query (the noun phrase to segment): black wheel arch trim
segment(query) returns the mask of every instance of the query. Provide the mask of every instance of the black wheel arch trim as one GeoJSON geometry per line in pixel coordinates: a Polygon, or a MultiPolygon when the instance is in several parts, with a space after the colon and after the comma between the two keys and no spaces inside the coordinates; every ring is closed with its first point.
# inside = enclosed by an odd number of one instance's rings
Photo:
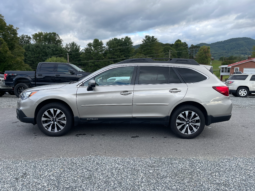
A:
{"type": "Polygon", "coordinates": [[[18,119],[22,122],[26,123],[30,123],[35,124],[35,118],[30,118],[26,116],[22,110],[18,109],[16,109],[17,119],[18,119]]]}

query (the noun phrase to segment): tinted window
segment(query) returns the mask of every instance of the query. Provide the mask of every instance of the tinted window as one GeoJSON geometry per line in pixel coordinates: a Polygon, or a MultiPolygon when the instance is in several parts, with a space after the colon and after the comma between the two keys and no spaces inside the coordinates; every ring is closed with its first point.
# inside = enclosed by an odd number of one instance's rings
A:
{"type": "Polygon", "coordinates": [[[249,76],[247,75],[234,75],[230,76],[229,80],[244,80],[249,76]]]}
{"type": "Polygon", "coordinates": [[[57,71],[58,72],[68,74],[70,74],[70,70],[75,70],[73,68],[67,65],[63,64],[58,64],[57,71]]]}
{"type": "Polygon", "coordinates": [[[253,75],[250,80],[251,81],[255,81],[255,75],[253,75]]]}
{"type": "MultiPolygon", "coordinates": [[[[100,74],[94,78],[98,86],[113,85],[127,85],[131,84],[131,82],[134,70],[134,67],[121,67],[119,68],[111,69],[100,74]]],[[[86,86],[87,85],[87,81],[84,85],[86,86]]]]}
{"type": "Polygon", "coordinates": [[[45,63],[46,64],[42,64],[40,68],[40,71],[43,72],[54,72],[55,64],[45,63]]]}
{"type": "Polygon", "coordinates": [[[152,67],[142,66],[140,69],[138,77],[138,84],[162,84],[169,83],[169,67],[156,67],[150,66],[152,67]]]}
{"type": "Polygon", "coordinates": [[[193,70],[185,68],[177,68],[177,70],[178,72],[186,83],[193,83],[202,81],[208,79],[205,76],[193,70]]]}
{"type": "Polygon", "coordinates": [[[183,83],[181,81],[175,72],[171,67],[170,69],[169,73],[170,71],[169,79],[169,83],[183,83]]]}

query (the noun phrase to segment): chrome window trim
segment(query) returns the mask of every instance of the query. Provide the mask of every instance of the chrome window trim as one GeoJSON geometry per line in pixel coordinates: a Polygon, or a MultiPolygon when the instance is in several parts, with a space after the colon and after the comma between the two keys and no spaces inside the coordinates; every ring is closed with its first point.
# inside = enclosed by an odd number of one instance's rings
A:
{"type": "MultiPolygon", "coordinates": [[[[167,64],[161,64],[163,63],[157,64],[158,63],[149,64],[149,65],[145,63],[140,63],[138,64],[125,64],[117,65],[113,64],[105,67],[99,70],[94,72],[95,74],[92,73],[90,77],[90,75],[87,77],[81,82],[77,84],[77,87],[79,87],[88,80],[89,80],[98,75],[108,70],[116,68],[131,66],[149,66],[166,67],[179,68],[183,68],[190,69],[197,72],[206,77],[206,79],[198,82],[186,83],[184,84],[193,84],[202,82],[211,78],[207,75],[198,70],[188,66],[179,66],[167,64]]],[[[104,87],[109,86],[130,86],[128,85],[104,85],[104,87]]],[[[158,85],[160,84],[133,84],[136,85],[158,85]]],[[[181,84],[179,83],[166,83],[169,84],[181,84]]],[[[163,85],[164,84],[162,84],[159,85],[163,85]]],[[[130,85],[132,85],[131,83],[130,85]]]]}

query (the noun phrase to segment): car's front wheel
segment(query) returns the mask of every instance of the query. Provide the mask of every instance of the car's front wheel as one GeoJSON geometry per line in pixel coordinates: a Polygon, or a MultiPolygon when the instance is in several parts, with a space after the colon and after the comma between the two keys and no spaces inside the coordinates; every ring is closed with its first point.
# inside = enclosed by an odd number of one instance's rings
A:
{"type": "Polygon", "coordinates": [[[61,136],[67,133],[71,128],[73,124],[73,117],[71,112],[69,108],[63,104],[59,103],[49,103],[41,108],[38,113],[36,119],[39,129],[45,134],[51,136],[61,136]]]}
{"type": "Polygon", "coordinates": [[[185,105],[187,106],[182,106],[178,108],[173,112],[171,116],[170,127],[173,132],[179,137],[188,139],[197,137],[203,130],[205,125],[205,119],[204,115],[199,108],[196,107],[191,105],[185,105]]]}

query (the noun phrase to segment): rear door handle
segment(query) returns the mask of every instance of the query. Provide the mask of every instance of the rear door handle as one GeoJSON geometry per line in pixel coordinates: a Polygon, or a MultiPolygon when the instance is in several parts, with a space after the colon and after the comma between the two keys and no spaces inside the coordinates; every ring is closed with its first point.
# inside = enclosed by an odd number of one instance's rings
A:
{"type": "Polygon", "coordinates": [[[174,89],[170,89],[169,92],[172,93],[177,93],[182,91],[176,88],[172,88],[174,89]]]}
{"type": "Polygon", "coordinates": [[[38,76],[42,76],[42,74],[38,74],[38,76]]]}
{"type": "Polygon", "coordinates": [[[123,91],[119,93],[122,95],[128,95],[133,93],[129,91],[128,91],[123,91]]]}
{"type": "Polygon", "coordinates": [[[56,75],[56,77],[60,77],[60,75],[56,75]]]}

